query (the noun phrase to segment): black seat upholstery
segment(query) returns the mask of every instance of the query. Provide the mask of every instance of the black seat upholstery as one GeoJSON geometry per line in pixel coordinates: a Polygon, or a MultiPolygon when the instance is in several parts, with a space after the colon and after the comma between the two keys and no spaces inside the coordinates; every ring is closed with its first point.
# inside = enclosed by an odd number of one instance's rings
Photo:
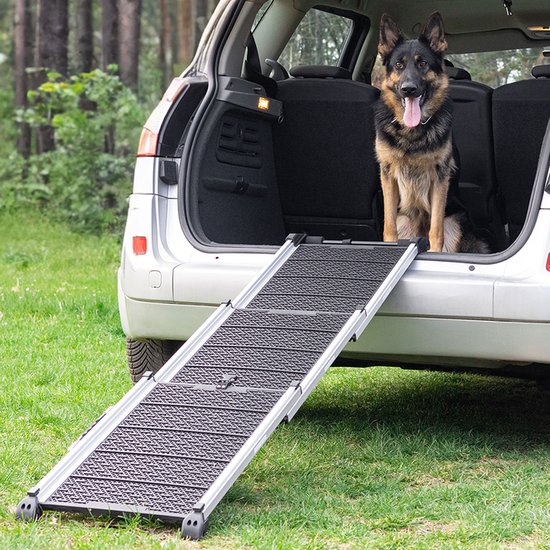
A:
{"type": "Polygon", "coordinates": [[[541,146],[550,115],[550,79],[541,74],[541,78],[516,82],[499,87],[493,92],[493,124],[496,170],[497,177],[505,200],[506,220],[509,225],[510,237],[515,240],[524,223],[534,181],[541,146]]]}
{"type": "Polygon", "coordinates": [[[452,66],[445,65],[445,71],[450,79],[455,80],[472,80],[469,72],[464,69],[452,66]]]}
{"type": "Polygon", "coordinates": [[[342,67],[336,66],[303,65],[302,65],[291,68],[290,73],[291,75],[297,78],[318,78],[341,79],[353,80],[351,71],[342,67]]]}
{"type": "Polygon", "coordinates": [[[550,64],[545,64],[547,65],[541,65],[535,66],[533,67],[531,72],[533,77],[536,78],[550,78],[550,64]]]}
{"type": "Polygon", "coordinates": [[[461,198],[473,222],[477,233],[489,243],[492,252],[506,247],[504,226],[499,212],[497,194],[497,181],[495,169],[492,127],[492,87],[469,80],[470,76],[466,71],[453,68],[446,68],[450,78],[450,96],[453,101],[453,137],[459,152],[461,165],[459,186],[461,198]],[[452,78],[451,74],[455,77],[455,71],[459,71],[456,75],[458,79],[452,78]]]}
{"type": "Polygon", "coordinates": [[[324,67],[317,71],[309,66],[305,71],[297,71],[302,76],[278,82],[278,98],[283,102],[284,120],[274,131],[275,162],[281,203],[287,231],[321,235],[329,239],[380,240],[379,218],[381,214],[379,173],[374,148],[375,137],[372,107],[380,92],[372,86],[349,80],[346,71],[335,71],[324,67]]]}

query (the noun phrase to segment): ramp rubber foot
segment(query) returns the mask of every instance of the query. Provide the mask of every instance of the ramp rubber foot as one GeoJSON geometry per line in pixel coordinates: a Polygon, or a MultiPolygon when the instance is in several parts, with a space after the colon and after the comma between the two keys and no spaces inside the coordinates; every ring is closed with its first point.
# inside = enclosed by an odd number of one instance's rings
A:
{"type": "Polygon", "coordinates": [[[208,526],[208,520],[205,520],[203,513],[198,511],[194,511],[186,516],[182,523],[182,537],[187,539],[198,540],[205,534],[208,526]]]}
{"type": "Polygon", "coordinates": [[[16,511],[16,519],[26,521],[35,521],[39,519],[42,514],[42,510],[39,504],[37,496],[26,496],[18,505],[16,511]]]}

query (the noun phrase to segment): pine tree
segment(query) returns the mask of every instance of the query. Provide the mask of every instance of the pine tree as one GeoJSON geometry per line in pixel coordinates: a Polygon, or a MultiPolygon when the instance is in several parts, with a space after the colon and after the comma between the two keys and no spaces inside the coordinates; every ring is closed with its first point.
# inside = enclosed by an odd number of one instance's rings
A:
{"type": "Polygon", "coordinates": [[[135,91],[137,91],[138,83],[138,72],[141,20],[141,0],[119,0],[119,64],[120,78],[124,83],[135,91]]]}
{"type": "Polygon", "coordinates": [[[77,0],[76,7],[76,67],[78,72],[88,72],[93,69],[94,61],[93,26],[93,19],[92,0],[77,0]]]}

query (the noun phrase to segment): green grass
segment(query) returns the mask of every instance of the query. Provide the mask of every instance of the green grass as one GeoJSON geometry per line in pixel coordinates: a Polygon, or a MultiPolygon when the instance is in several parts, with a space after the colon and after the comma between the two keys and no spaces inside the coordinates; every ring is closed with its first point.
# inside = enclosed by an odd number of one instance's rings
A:
{"type": "Polygon", "coordinates": [[[64,454],[68,446],[110,405],[116,402],[130,387],[124,353],[124,336],[119,325],[116,301],[116,271],[120,247],[114,237],[98,238],[73,234],[34,215],[1,217],[0,278],[0,549],[98,548],[461,548],[550,549],[550,414],[548,395],[532,382],[467,375],[404,371],[386,368],[360,370],[333,368],[291,423],[278,429],[212,515],[208,536],[199,543],[181,541],[177,528],[136,519],[118,521],[47,512],[37,523],[25,524],[14,521],[14,505],[64,454]]]}

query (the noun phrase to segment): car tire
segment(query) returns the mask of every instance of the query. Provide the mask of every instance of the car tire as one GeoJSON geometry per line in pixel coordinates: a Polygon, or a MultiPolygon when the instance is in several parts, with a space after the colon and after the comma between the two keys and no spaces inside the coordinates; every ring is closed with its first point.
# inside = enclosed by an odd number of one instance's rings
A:
{"type": "Polygon", "coordinates": [[[134,384],[139,381],[143,374],[148,371],[155,373],[167,362],[182,344],[182,342],[167,340],[145,339],[147,340],[135,340],[127,338],[126,343],[126,352],[131,379],[134,384]]]}

